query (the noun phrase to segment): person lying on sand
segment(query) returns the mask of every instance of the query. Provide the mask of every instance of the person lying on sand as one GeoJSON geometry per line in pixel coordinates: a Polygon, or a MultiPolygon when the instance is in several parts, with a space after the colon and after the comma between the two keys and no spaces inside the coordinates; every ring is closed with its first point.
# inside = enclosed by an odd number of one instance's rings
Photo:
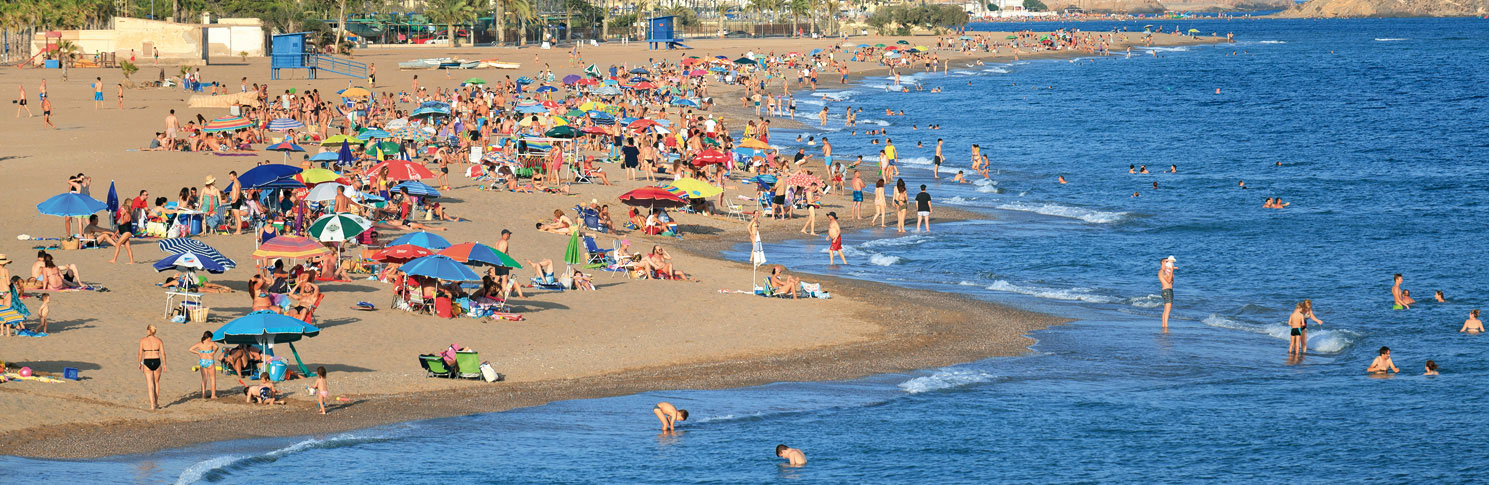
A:
{"type": "Polygon", "coordinates": [[[208,293],[233,293],[235,290],[225,286],[208,282],[206,277],[199,275],[193,274],[179,277],[168,277],[160,286],[167,289],[180,289],[184,291],[208,293]],[[189,278],[192,280],[182,281],[182,278],[189,278]]]}
{"type": "Polygon", "coordinates": [[[551,233],[568,235],[574,228],[573,220],[565,215],[562,210],[555,209],[553,215],[553,221],[548,223],[540,222],[536,223],[536,228],[541,231],[551,233]]]}

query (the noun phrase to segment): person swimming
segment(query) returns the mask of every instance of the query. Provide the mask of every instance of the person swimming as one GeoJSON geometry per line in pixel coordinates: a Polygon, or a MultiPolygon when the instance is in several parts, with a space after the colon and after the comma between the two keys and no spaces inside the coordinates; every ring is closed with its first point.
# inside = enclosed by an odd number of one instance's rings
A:
{"type": "Polygon", "coordinates": [[[1379,349],[1379,355],[1373,361],[1367,369],[1367,372],[1375,374],[1396,373],[1399,371],[1394,364],[1390,356],[1391,351],[1388,347],[1384,346],[1379,349]]]}
{"type": "Polygon", "coordinates": [[[1479,334],[1485,331],[1479,318],[1480,309],[1472,309],[1470,315],[1461,328],[1459,333],[1479,334]]]}
{"type": "Polygon", "coordinates": [[[1428,376],[1434,376],[1439,375],[1438,370],[1438,365],[1432,360],[1427,360],[1425,364],[1425,371],[1423,375],[1428,376]]]}

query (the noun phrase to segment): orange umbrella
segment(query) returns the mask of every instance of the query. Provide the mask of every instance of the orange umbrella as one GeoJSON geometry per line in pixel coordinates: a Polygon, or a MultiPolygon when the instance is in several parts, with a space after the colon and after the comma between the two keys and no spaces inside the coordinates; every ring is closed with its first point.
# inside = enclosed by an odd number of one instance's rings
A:
{"type": "Polygon", "coordinates": [[[263,243],[252,254],[253,258],[264,259],[282,258],[295,259],[302,259],[330,254],[331,250],[315,240],[299,236],[286,235],[275,237],[263,243]]]}

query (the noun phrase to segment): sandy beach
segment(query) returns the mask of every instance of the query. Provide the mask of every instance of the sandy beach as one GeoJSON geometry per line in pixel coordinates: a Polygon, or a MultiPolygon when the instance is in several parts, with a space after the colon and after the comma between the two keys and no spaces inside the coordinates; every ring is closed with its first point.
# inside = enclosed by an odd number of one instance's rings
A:
{"type": "MultiPolygon", "coordinates": [[[[417,316],[389,308],[390,286],[372,280],[322,284],[325,299],[315,317],[321,335],[296,344],[308,367],[326,366],[333,395],[347,397],[323,417],[305,392],[308,381],[285,382],[289,406],[267,407],[244,405],[239,383],[233,377],[218,376],[219,399],[202,401],[188,348],[205,332],[249,311],[252,237],[207,235],[201,239],[239,261],[239,268],[212,279],[237,291],[204,296],[214,322],[177,324],[162,319],[162,276],[147,265],[165,256],[150,239],[134,242],[134,265],[108,263],[113,248],[52,252],[61,263],[77,264],[83,279],[110,291],[53,293],[51,336],[0,338],[0,358],[10,373],[25,365],[44,375],[60,375],[64,366],[80,369],[80,382],[11,382],[0,384],[0,408],[13,418],[0,423],[6,454],[62,458],[88,458],[139,453],[209,441],[324,433],[403,421],[490,412],[560,400],[628,394],[652,389],[721,388],[784,381],[829,380],[931,367],[1024,352],[1029,331],[1060,323],[1059,319],[961,297],[821,275],[800,275],[832,292],[832,299],[791,301],[731,292],[751,289],[751,265],[720,259],[719,252],[746,241],[743,221],[683,213],[684,239],[627,234],[633,249],[661,245],[673,253],[675,265],[702,282],[638,280],[596,272],[597,292],[533,292],[510,303],[525,319],[519,322],[417,316]],[[425,378],[416,355],[440,351],[453,342],[476,350],[508,379],[500,383],[425,378]],[[162,410],[148,411],[134,351],[147,323],[159,326],[168,359],[162,383],[162,410]],[[377,304],[378,312],[352,311],[358,300],[377,304]]],[[[0,251],[16,262],[9,270],[24,275],[35,258],[37,241],[20,241],[14,236],[56,237],[62,233],[62,219],[37,214],[35,204],[67,189],[66,178],[81,172],[93,178],[92,194],[101,200],[113,181],[122,199],[144,191],[171,198],[182,187],[200,187],[206,175],[224,176],[282,156],[270,151],[242,157],[195,153],[142,151],[171,108],[185,118],[226,116],[227,109],[188,109],[185,91],[171,88],[126,90],[123,110],[116,107],[113,85],[123,78],[117,70],[73,69],[65,83],[57,70],[0,69],[0,90],[11,100],[23,84],[37,117],[0,112],[0,187],[13,203],[0,207],[0,251]],[[44,78],[53,101],[55,130],[43,128],[35,91],[44,78]],[[99,76],[106,85],[104,110],[93,109],[90,84],[99,76]]],[[[451,242],[495,242],[501,229],[513,230],[511,255],[518,260],[562,259],[567,237],[532,230],[533,222],[593,199],[623,214],[617,195],[648,183],[627,181],[616,169],[610,186],[574,185],[575,196],[478,191],[470,180],[453,174],[442,202],[451,213],[471,221],[436,223],[451,242]]],[[[416,74],[424,86],[452,87],[471,75],[491,80],[529,74],[548,64],[560,77],[585,67],[568,65],[566,50],[379,48],[359,51],[354,58],[378,65],[379,90],[407,90],[416,74]],[[521,70],[400,71],[397,62],[437,55],[522,62],[521,70]]],[[[637,64],[652,59],[827,48],[841,39],[690,40],[691,52],[646,51],[643,44],[591,46],[583,51],[584,64],[637,64]]],[[[268,81],[267,59],[249,59],[248,63],[204,66],[203,78],[229,83],[235,93],[239,79],[268,84],[271,95],[291,87],[329,92],[366,82],[339,77],[268,81]]],[[[738,128],[754,114],[739,107],[737,87],[716,87],[717,113],[738,128]]],[[[767,241],[798,236],[802,220],[763,221],[767,241]]],[[[973,56],[946,51],[939,54],[953,62],[1012,60],[1012,53],[973,56]]],[[[1154,45],[1223,42],[1159,34],[1154,45]]],[[[146,65],[133,78],[146,81],[177,67],[146,65]]],[[[846,198],[833,193],[821,209],[845,213],[846,198]]],[[[937,221],[978,216],[937,208],[937,221]]],[[[754,194],[748,185],[725,188],[727,197],[754,194]]],[[[1066,52],[1024,53],[1022,59],[1073,54],[1066,52]]],[[[899,37],[869,37],[854,42],[891,43],[899,37]]],[[[846,218],[842,227],[849,232],[865,223],[846,218]]],[[[912,44],[935,44],[935,38],[908,38],[912,44]]],[[[883,69],[864,69],[852,76],[880,74],[883,69]]],[[[820,87],[837,87],[836,75],[820,87]]],[[[607,248],[612,237],[597,238],[607,248]]]]}

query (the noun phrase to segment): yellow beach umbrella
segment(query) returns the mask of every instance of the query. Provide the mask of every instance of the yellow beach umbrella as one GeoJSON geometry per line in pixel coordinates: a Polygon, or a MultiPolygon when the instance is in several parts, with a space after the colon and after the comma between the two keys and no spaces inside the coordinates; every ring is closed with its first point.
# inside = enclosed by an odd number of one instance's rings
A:
{"type": "Polygon", "coordinates": [[[715,196],[721,193],[723,189],[694,178],[683,178],[668,183],[667,185],[671,187],[685,192],[688,197],[697,198],[707,198],[715,196]]]}
{"type": "Polygon", "coordinates": [[[763,150],[772,148],[766,143],[762,142],[757,139],[752,138],[748,138],[739,144],[740,147],[763,150]]]}
{"type": "Polygon", "coordinates": [[[356,98],[367,97],[371,95],[370,91],[364,88],[358,87],[354,87],[343,90],[340,94],[341,97],[348,98],[356,98]]]}
{"type": "Polygon", "coordinates": [[[344,142],[345,142],[351,145],[363,145],[365,142],[353,136],[345,135],[334,135],[320,142],[322,146],[339,146],[344,142]]]}

